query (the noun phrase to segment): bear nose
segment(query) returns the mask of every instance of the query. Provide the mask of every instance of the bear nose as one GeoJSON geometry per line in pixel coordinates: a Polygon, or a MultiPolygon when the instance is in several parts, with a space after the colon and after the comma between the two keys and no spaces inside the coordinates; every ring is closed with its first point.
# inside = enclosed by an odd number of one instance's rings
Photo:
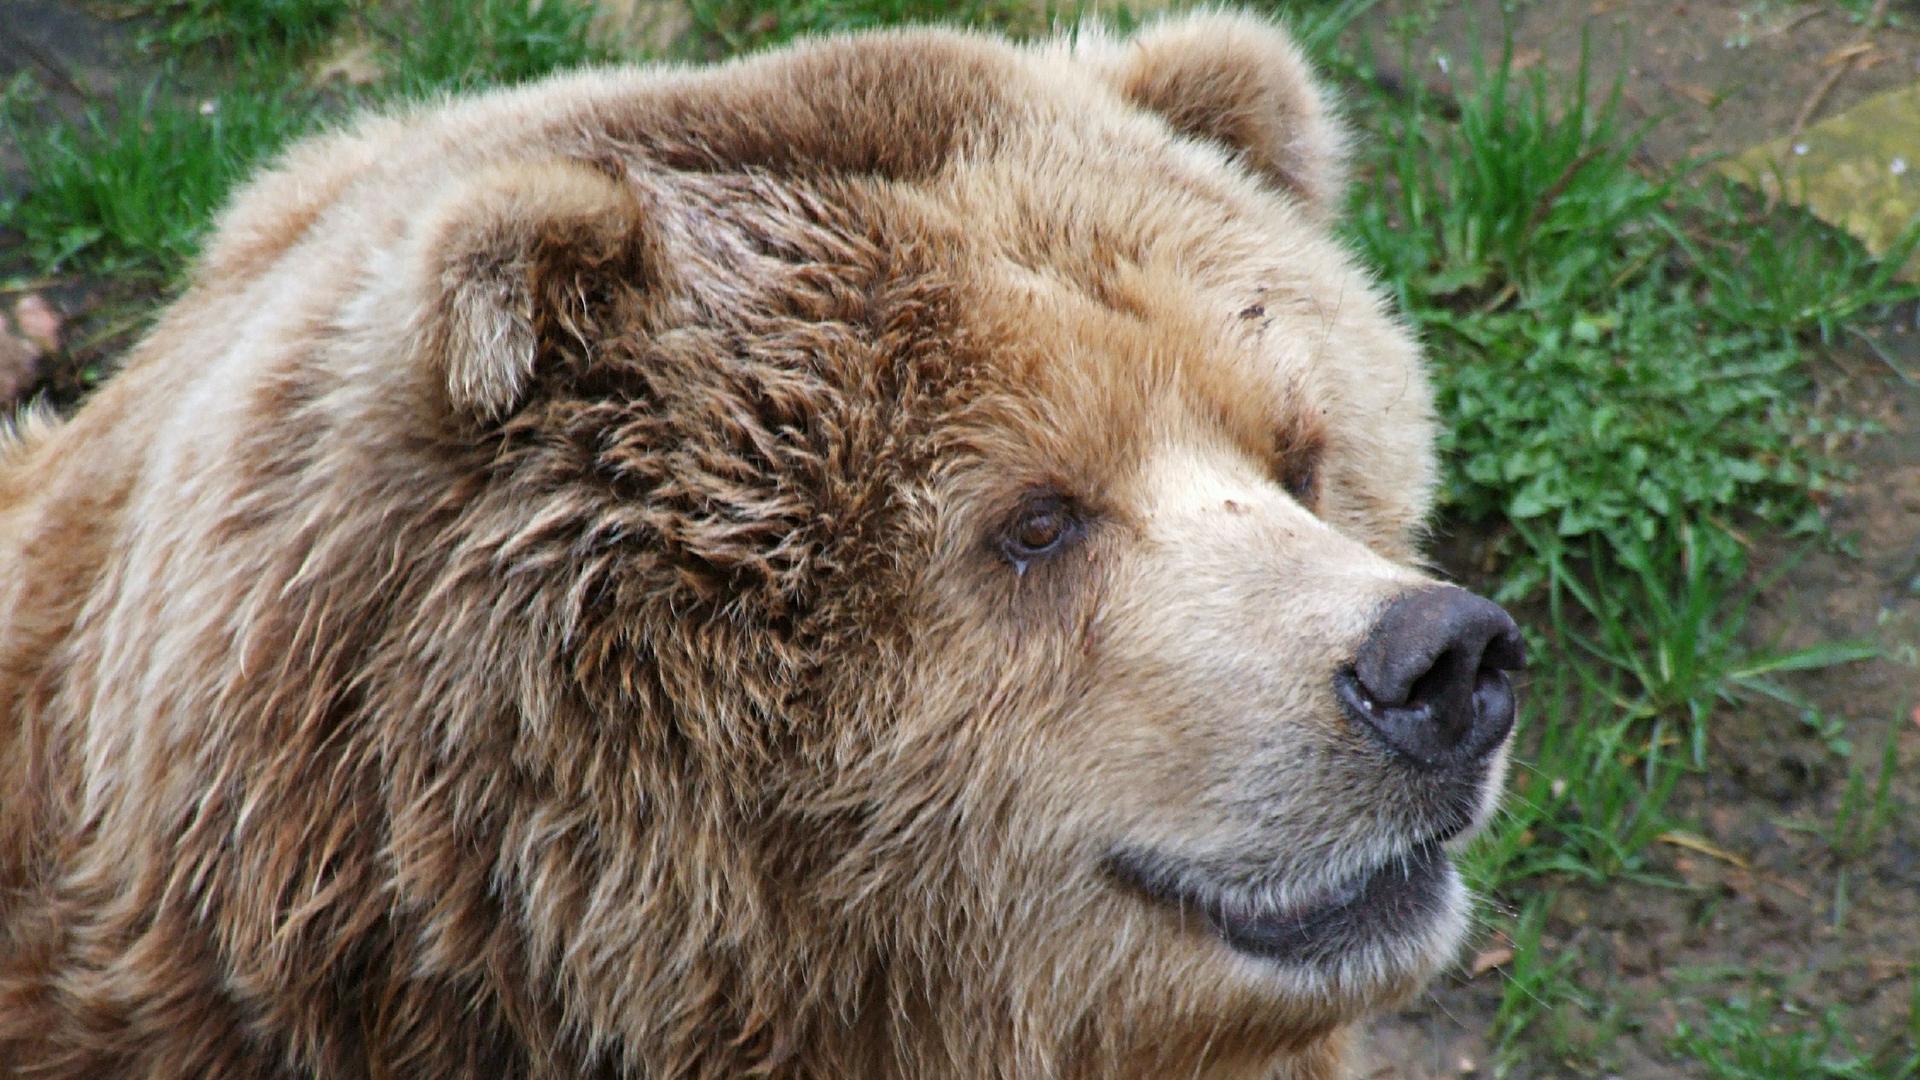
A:
{"type": "Polygon", "coordinates": [[[1347,713],[1402,758],[1422,768],[1433,769],[1477,761],[1499,746],[1511,729],[1516,713],[1515,697],[1507,673],[1525,666],[1525,647],[1517,625],[1502,607],[1461,588],[1445,586],[1406,593],[1389,604],[1360,648],[1352,666],[1336,676],[1336,691],[1347,713]]]}

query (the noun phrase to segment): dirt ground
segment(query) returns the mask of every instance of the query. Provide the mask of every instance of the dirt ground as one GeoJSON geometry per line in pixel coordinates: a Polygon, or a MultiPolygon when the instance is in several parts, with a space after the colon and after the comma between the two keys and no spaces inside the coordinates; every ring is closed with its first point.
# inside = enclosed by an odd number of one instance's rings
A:
{"type": "MultiPolygon", "coordinates": [[[[1877,329],[1876,346],[1840,341],[1818,371],[1823,406],[1875,419],[1884,431],[1840,446],[1859,479],[1825,506],[1836,534],[1855,538],[1857,553],[1756,549],[1755,562],[1764,570],[1798,558],[1758,604],[1751,626],[1757,644],[1793,647],[1828,640],[1876,640],[1889,658],[1795,678],[1792,685],[1843,726],[1858,761],[1871,766],[1889,733],[1897,740],[1896,819],[1880,844],[1842,860],[1826,835],[1844,799],[1849,763],[1822,733],[1786,707],[1728,707],[1716,716],[1712,768],[1702,783],[1684,784],[1672,808],[1722,855],[1657,844],[1652,867],[1668,884],[1566,885],[1554,897],[1542,948],[1571,958],[1570,977],[1599,1008],[1552,1017],[1572,1042],[1590,1042],[1598,1058],[1519,1061],[1508,1075],[1645,1078],[1704,1074],[1669,1055],[1673,1026],[1749,983],[1755,971],[1814,1016],[1836,1004],[1846,1010],[1845,1028],[1866,1046],[1883,1045],[1905,1028],[1920,950],[1920,604],[1920,387],[1895,375],[1896,365],[1920,379],[1920,320],[1908,309],[1877,329]]],[[[1622,70],[1627,115],[1651,123],[1645,151],[1656,162],[1738,151],[1787,134],[1817,97],[1816,120],[1878,93],[1920,80],[1920,4],[1904,0],[1861,47],[1862,27],[1834,0],[1545,0],[1516,4],[1504,24],[1499,2],[1384,3],[1367,14],[1359,32],[1393,75],[1444,89],[1465,69],[1476,47],[1497,51],[1503,24],[1512,34],[1517,64],[1570,79],[1579,66],[1583,28],[1600,85],[1622,70]],[[1412,19],[1422,25],[1416,49],[1404,57],[1393,31],[1412,19]]],[[[0,0],[0,84],[25,70],[50,89],[52,107],[69,111],[142,73],[126,27],[73,0],[0,0]]],[[[1450,977],[1373,1032],[1376,1077],[1409,1080],[1488,1073],[1494,1058],[1487,1034],[1502,995],[1502,968],[1450,977]]],[[[123,342],[131,326],[118,315],[143,297],[108,283],[69,280],[32,283],[68,316],[69,348],[49,359],[37,384],[57,401],[70,401],[81,386],[80,371],[123,342]]],[[[10,145],[0,138],[0,197],[25,183],[10,145]]],[[[0,275],[22,270],[0,250],[0,275]]]]}
{"type": "Polygon", "coordinates": [[[1863,28],[1844,5],[1830,0],[1481,0],[1453,4],[1395,0],[1375,6],[1363,19],[1362,33],[1382,61],[1401,62],[1396,26],[1414,20],[1418,33],[1414,58],[1426,83],[1440,88],[1469,68],[1475,49],[1496,57],[1505,32],[1511,32],[1517,68],[1538,67],[1559,80],[1570,81],[1578,72],[1584,35],[1595,94],[1606,92],[1616,73],[1624,73],[1623,104],[1630,119],[1651,122],[1645,150],[1658,161],[1736,152],[1786,133],[1815,92],[1850,51],[1852,64],[1818,100],[1817,121],[1872,96],[1920,80],[1920,5],[1908,0],[1890,4],[1890,18],[1858,44],[1863,28]]]}
{"type": "MultiPolygon", "coordinates": [[[[121,85],[134,85],[152,74],[150,66],[140,62],[133,46],[133,33],[127,22],[104,18],[83,5],[62,0],[5,0],[4,18],[0,18],[0,86],[23,74],[44,89],[55,114],[73,118],[91,101],[112,100],[121,85]]],[[[0,197],[16,194],[26,182],[16,149],[10,139],[0,137],[0,197]]]]}

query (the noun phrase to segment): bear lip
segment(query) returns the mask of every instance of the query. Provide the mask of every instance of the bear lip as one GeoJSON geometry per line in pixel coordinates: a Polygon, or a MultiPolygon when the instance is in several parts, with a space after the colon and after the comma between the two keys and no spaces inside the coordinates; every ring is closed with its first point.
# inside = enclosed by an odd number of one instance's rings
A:
{"type": "Polygon", "coordinates": [[[1231,894],[1246,891],[1210,881],[1197,868],[1154,856],[1120,853],[1109,858],[1109,867],[1124,883],[1183,914],[1198,911],[1214,934],[1237,952],[1271,961],[1312,966],[1327,964],[1352,951],[1422,930],[1444,911],[1447,886],[1454,872],[1438,837],[1419,844],[1406,853],[1345,878],[1309,903],[1283,906],[1231,894]]]}

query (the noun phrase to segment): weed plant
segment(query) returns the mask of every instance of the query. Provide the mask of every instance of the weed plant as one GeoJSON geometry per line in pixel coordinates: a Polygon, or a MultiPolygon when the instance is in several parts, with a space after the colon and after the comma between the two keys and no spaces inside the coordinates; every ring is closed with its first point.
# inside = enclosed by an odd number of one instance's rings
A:
{"type": "Polygon", "coordinates": [[[1489,1037],[1496,1047],[1513,1046],[1523,1032],[1531,1032],[1542,1020],[1578,1006],[1588,1006],[1568,975],[1578,956],[1570,951],[1554,952],[1547,949],[1543,934],[1547,923],[1547,901],[1536,897],[1512,920],[1510,932],[1514,956],[1507,974],[1506,993],[1496,1010],[1490,1026],[1489,1037]]]}
{"type": "Polygon", "coordinates": [[[1798,208],[1786,204],[1768,211],[1756,192],[1723,179],[1696,192],[1697,211],[1692,218],[1668,222],[1674,242],[1705,281],[1700,297],[1718,322],[1769,332],[1785,342],[1812,337],[1828,343],[1851,331],[1856,323],[1889,303],[1914,297],[1917,286],[1896,276],[1920,246],[1920,219],[1881,256],[1870,255],[1857,241],[1798,208]]]}
{"type": "Polygon", "coordinates": [[[1758,524],[1818,533],[1817,496],[1838,484],[1842,471],[1808,440],[1806,333],[1833,334],[1868,310],[1911,294],[1888,265],[1864,259],[1829,231],[1741,232],[1757,265],[1750,274],[1727,244],[1701,239],[1724,227],[1733,207],[1681,186],[1682,172],[1652,173],[1635,160],[1641,132],[1625,127],[1618,111],[1619,85],[1596,99],[1584,61],[1573,85],[1557,91],[1540,75],[1521,83],[1505,53],[1492,68],[1475,59],[1453,124],[1439,121],[1439,104],[1417,88],[1402,99],[1375,98],[1367,115],[1382,132],[1349,217],[1352,240],[1391,284],[1430,345],[1443,415],[1441,450],[1451,465],[1443,505],[1458,521],[1507,529],[1500,595],[1509,600],[1537,594],[1545,582],[1548,552],[1532,538],[1599,542],[1605,572],[1618,554],[1682,526],[1712,527],[1705,555],[1720,562],[1736,558],[1730,529],[1758,524]]]}
{"type": "Polygon", "coordinates": [[[1871,778],[1857,760],[1850,765],[1846,782],[1827,832],[1828,845],[1838,859],[1844,862],[1860,859],[1873,850],[1885,836],[1898,808],[1892,797],[1892,782],[1899,766],[1897,760],[1901,725],[1895,722],[1884,737],[1871,778]]]}

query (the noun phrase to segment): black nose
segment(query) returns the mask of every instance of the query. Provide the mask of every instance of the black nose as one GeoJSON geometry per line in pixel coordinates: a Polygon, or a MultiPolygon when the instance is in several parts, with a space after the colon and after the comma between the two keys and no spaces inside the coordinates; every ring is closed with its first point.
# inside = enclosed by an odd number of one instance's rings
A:
{"type": "Polygon", "coordinates": [[[1419,767],[1433,769],[1476,761],[1498,747],[1512,727],[1516,711],[1514,694],[1506,672],[1524,667],[1526,650],[1517,625],[1501,607],[1464,589],[1446,586],[1411,592],[1391,602],[1359,650],[1352,667],[1336,675],[1335,688],[1348,714],[1398,755],[1419,767]]]}

